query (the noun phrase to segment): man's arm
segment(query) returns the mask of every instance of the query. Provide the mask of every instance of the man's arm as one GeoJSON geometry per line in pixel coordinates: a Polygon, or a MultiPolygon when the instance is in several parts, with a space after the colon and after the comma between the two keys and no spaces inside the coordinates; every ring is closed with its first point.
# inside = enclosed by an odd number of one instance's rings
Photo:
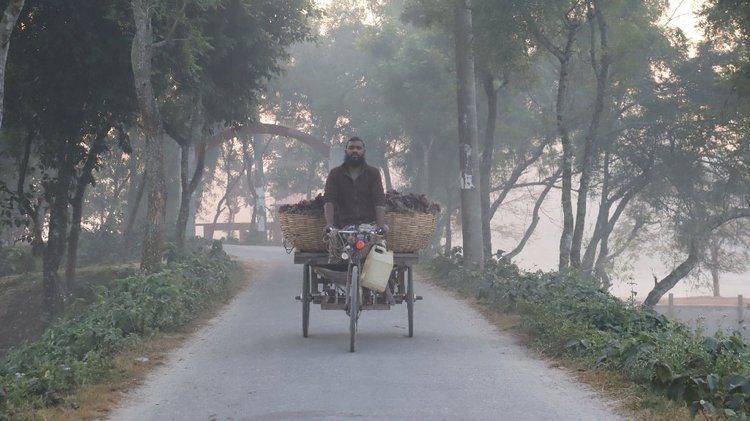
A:
{"type": "Polygon", "coordinates": [[[330,202],[326,202],[325,204],[324,202],[324,212],[325,222],[327,227],[335,225],[334,224],[334,204],[330,202]]]}
{"type": "Polygon", "coordinates": [[[385,222],[386,204],[386,199],[384,191],[383,186],[381,175],[379,170],[377,170],[377,175],[373,193],[375,209],[375,214],[376,224],[381,227],[383,227],[387,232],[388,228],[385,222]]]}
{"type": "Polygon", "coordinates": [[[330,228],[334,227],[334,223],[335,219],[334,214],[334,204],[338,197],[338,190],[336,184],[333,179],[334,170],[330,170],[328,175],[324,190],[324,215],[326,226],[325,232],[328,232],[330,228]]]}

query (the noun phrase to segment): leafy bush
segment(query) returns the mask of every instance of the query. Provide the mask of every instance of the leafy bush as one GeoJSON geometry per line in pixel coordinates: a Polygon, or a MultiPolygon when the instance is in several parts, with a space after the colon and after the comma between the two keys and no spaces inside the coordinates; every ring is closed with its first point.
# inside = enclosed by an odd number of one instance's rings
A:
{"type": "Polygon", "coordinates": [[[35,269],[35,261],[32,255],[32,251],[30,246],[25,245],[23,246],[12,246],[0,247],[0,276],[4,276],[14,274],[26,273],[35,269]]]}
{"type": "MultiPolygon", "coordinates": [[[[134,244],[126,250],[123,236],[118,232],[106,229],[92,230],[83,228],[80,234],[77,257],[79,264],[106,263],[121,262],[127,260],[136,258],[141,249],[138,244],[134,244]]],[[[139,239],[142,237],[134,235],[133,237],[139,239]]]]}
{"type": "Polygon", "coordinates": [[[62,401],[62,395],[80,385],[101,378],[111,366],[114,354],[132,345],[138,338],[185,324],[195,316],[196,312],[209,304],[212,297],[225,293],[228,287],[228,274],[231,262],[219,244],[214,243],[211,248],[205,247],[195,250],[181,259],[170,262],[162,271],[151,274],[138,274],[117,280],[108,286],[97,287],[97,299],[78,315],[61,321],[47,330],[40,340],[17,349],[0,362],[0,418],[22,408],[56,405],[62,401]]]}
{"type": "Polygon", "coordinates": [[[454,249],[450,254],[437,257],[428,263],[428,269],[445,277],[451,286],[466,291],[472,289],[478,292],[479,297],[500,310],[516,312],[521,315],[521,327],[540,348],[553,355],[561,355],[587,362],[591,366],[620,371],[633,381],[663,392],[669,399],[686,402],[693,417],[699,413],[710,413],[730,420],[748,420],[750,416],[750,354],[740,335],[726,336],[720,332],[713,337],[703,337],[694,333],[685,325],[669,319],[650,309],[633,306],[600,289],[594,281],[579,278],[574,272],[523,273],[500,254],[488,259],[482,273],[464,267],[460,249],[454,249]]]}

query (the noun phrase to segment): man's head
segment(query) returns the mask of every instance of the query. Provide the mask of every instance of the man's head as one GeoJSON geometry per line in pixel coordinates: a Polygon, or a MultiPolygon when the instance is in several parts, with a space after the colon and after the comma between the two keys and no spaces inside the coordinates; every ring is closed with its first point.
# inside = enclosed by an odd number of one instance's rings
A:
{"type": "Polygon", "coordinates": [[[345,153],[344,162],[346,165],[357,166],[362,165],[366,163],[365,156],[365,145],[363,140],[357,137],[353,137],[348,139],[345,145],[345,153]]]}

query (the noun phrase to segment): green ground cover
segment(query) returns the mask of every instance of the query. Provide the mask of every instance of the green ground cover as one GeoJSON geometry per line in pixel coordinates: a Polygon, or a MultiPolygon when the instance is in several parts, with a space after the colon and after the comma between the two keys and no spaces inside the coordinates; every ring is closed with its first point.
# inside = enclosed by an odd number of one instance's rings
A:
{"type": "Polygon", "coordinates": [[[729,336],[721,333],[708,337],[696,334],[684,324],[668,319],[652,310],[623,301],[600,289],[596,282],[580,278],[573,273],[552,272],[525,273],[506,259],[496,256],[488,260],[483,271],[472,270],[464,266],[460,248],[451,253],[435,258],[427,264],[428,269],[447,283],[450,287],[477,295],[480,300],[496,310],[521,316],[520,328],[528,337],[531,344],[543,350],[547,355],[564,358],[592,369],[617,373],[629,381],[656,394],[686,405],[691,415],[715,419],[750,420],[750,352],[739,334],[729,336]]]}

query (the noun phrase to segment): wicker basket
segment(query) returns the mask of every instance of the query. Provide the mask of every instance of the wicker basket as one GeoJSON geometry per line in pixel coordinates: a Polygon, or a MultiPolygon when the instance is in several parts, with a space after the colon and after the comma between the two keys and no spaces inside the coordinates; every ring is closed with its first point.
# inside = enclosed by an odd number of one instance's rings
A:
{"type": "MultiPolygon", "coordinates": [[[[384,218],[391,231],[386,236],[387,249],[397,253],[412,253],[426,248],[432,238],[439,214],[423,213],[405,213],[388,212],[384,218]]],[[[301,252],[328,252],[327,244],[323,238],[323,234],[325,227],[325,220],[323,215],[308,215],[289,213],[279,213],[279,220],[283,236],[296,249],[301,252]]]]}
{"type": "Polygon", "coordinates": [[[436,224],[438,218],[438,214],[426,213],[404,213],[388,212],[385,217],[386,223],[389,226],[390,230],[386,237],[386,243],[388,250],[398,253],[409,253],[418,251],[426,248],[433,236],[436,224]]]}
{"type": "Polygon", "coordinates": [[[325,227],[325,220],[323,215],[308,215],[288,213],[279,213],[279,220],[282,233],[284,237],[293,247],[302,252],[320,252],[327,251],[327,243],[323,240],[323,235],[325,227]]]}

